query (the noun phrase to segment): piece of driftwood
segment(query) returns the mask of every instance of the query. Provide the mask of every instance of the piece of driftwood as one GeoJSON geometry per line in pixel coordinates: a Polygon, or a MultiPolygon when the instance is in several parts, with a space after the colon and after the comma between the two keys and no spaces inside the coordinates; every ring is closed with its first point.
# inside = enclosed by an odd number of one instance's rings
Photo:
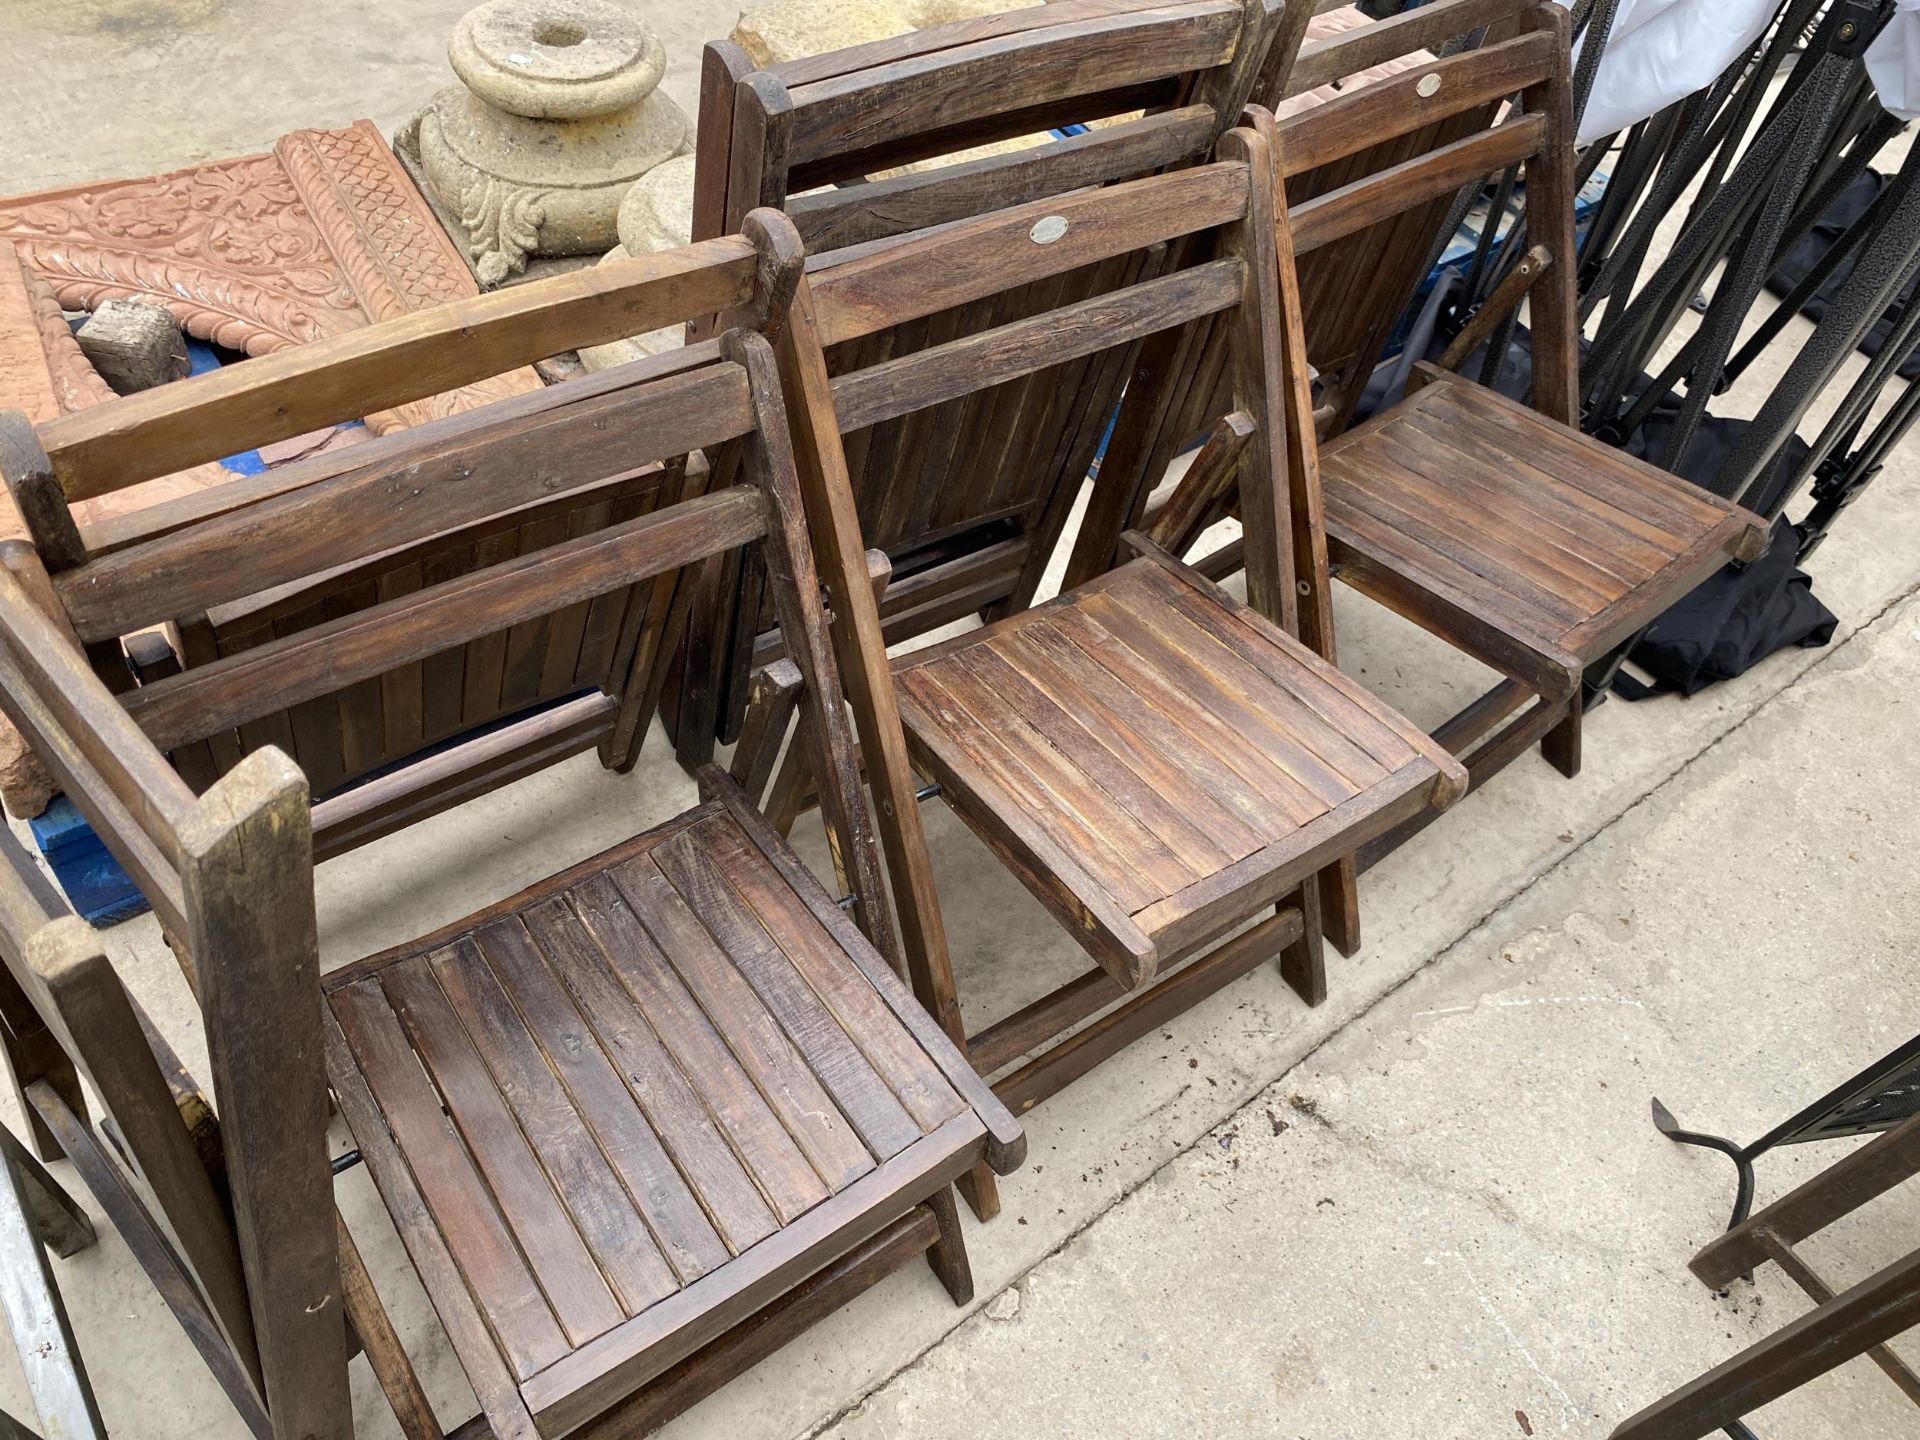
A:
{"type": "MultiPolygon", "coordinates": [[[[1411,815],[1448,804],[1466,783],[1462,767],[1418,730],[1339,674],[1305,635],[1306,602],[1326,585],[1316,477],[1288,463],[1291,406],[1282,391],[1271,163],[1260,134],[1238,129],[1222,138],[1218,162],[1017,207],[906,238],[873,260],[831,267],[803,285],[777,339],[841,651],[876,657],[845,666],[916,988],[930,1011],[996,1076],[995,1092],[1019,1108],[1036,1103],[1151,1027],[1268,957],[1310,1002],[1324,996],[1315,872],[1411,815]],[[1129,537],[1136,557],[1051,601],[899,658],[893,687],[862,691],[884,643],[852,512],[845,508],[843,433],[995,390],[1055,365],[1132,346],[1213,315],[1225,316],[1233,342],[1230,434],[1244,435],[1238,466],[1247,517],[1248,603],[1238,602],[1140,536],[1129,537]],[[915,769],[1072,933],[1096,963],[1090,974],[976,1035],[965,1034],[918,817],[915,769]],[[1041,289],[1059,275],[1110,264],[1112,280],[1094,294],[830,376],[824,349],[964,306],[987,315],[1000,292],[1041,289]],[[1022,1060],[1123,995],[1126,1000],[1072,1039],[1022,1060]],[[1168,271],[1130,263],[1140,253],[1186,258],[1168,271]],[[905,722],[906,754],[899,753],[895,714],[905,722]]],[[[1129,413],[1163,401],[1135,381],[1116,421],[1114,447],[1148,433],[1129,413]]],[[[975,1177],[971,1198],[984,1214],[996,1203],[985,1177],[975,1177]]]]}
{"type": "MultiPolygon", "coordinates": [[[[694,234],[734,230],[752,205],[777,205],[788,213],[809,249],[809,273],[887,272],[889,249],[904,235],[1037,198],[1151,173],[1203,158],[1248,97],[1263,56],[1296,48],[1309,7],[1248,0],[1064,0],[753,70],[738,45],[710,44],[704,63],[694,234]]],[[[1125,376],[1126,351],[1063,361],[998,389],[847,426],[849,475],[866,544],[887,554],[893,570],[882,615],[887,640],[894,643],[974,612],[1004,613],[1027,605],[1098,449],[1125,376]]],[[[759,575],[746,570],[702,617],[704,673],[690,668],[678,739],[684,762],[698,763],[719,737],[736,738],[750,673],[774,657],[759,575]]],[[[968,333],[1085,299],[1122,278],[1119,259],[1060,272],[1038,286],[923,311],[899,325],[825,338],[830,374],[849,373],[968,333]]]]}
{"type": "Polygon", "coordinates": [[[81,351],[117,394],[124,395],[156,387],[186,377],[190,368],[184,336],[172,313],[163,306],[113,298],[102,303],[75,332],[81,351]]]}
{"type": "MultiPolygon", "coordinates": [[[[224,1207],[183,1108],[179,1063],[157,1053],[91,931],[72,917],[49,920],[0,875],[1,952],[23,957],[16,982],[111,1119],[120,1143],[106,1145],[45,1076],[24,1084],[27,1098],[129,1243],[253,1434],[350,1435],[346,1363],[357,1340],[411,1440],[441,1433],[332,1202],[324,1123],[330,1086],[482,1406],[462,1433],[624,1435],[665,1418],[865,1284],[921,1253],[957,1300],[972,1287],[950,1183],[979,1164],[1001,1173],[1020,1163],[1020,1128],[894,975],[892,926],[771,348],[759,332],[733,328],[712,341],[364,447],[371,458],[121,552],[89,557],[46,497],[70,480],[276,432],[305,409],[395,398],[540,353],[558,337],[771,305],[799,282],[800,248],[784,217],[764,211],[741,236],[525,287],[118,402],[116,422],[53,441],[8,469],[43,547],[0,546],[0,701],[152,902],[200,1003],[213,1082],[224,1207]],[[544,634],[610,596],[635,596],[615,625],[624,655],[664,654],[684,619],[682,572],[707,571],[741,546],[755,549],[798,686],[831,845],[853,901],[844,912],[724,774],[708,770],[697,808],[447,929],[319,978],[313,882],[315,820],[306,775],[273,743],[250,750],[198,795],[163,756],[497,637],[505,675],[522,626],[544,634]],[[248,648],[113,695],[83,648],[185,589],[207,608],[503,519],[526,525],[527,506],[696,450],[710,451],[728,482],[664,495],[640,512],[430,579],[248,648]],[[370,504],[404,485],[408,506],[370,504]]],[[[549,739],[630,729],[653,694],[657,666],[625,661],[549,739]]],[[[413,807],[472,794],[468,780],[433,769],[429,794],[384,792],[352,824],[403,823],[413,807]]]]}

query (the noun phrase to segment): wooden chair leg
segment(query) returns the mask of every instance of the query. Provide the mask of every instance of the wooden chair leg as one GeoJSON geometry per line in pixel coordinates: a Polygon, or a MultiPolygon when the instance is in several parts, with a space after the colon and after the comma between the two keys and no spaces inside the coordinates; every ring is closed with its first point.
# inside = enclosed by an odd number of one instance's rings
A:
{"type": "Polygon", "coordinates": [[[1581,767],[1581,733],[1583,714],[1582,693],[1576,688],[1565,717],[1542,738],[1541,747],[1543,758],[1564,776],[1570,779],[1577,777],[1581,767]]]}
{"type": "Polygon", "coordinates": [[[784,658],[755,673],[752,679],[747,711],[729,771],[733,779],[754,804],[760,805],[800,698],[802,682],[797,665],[784,658]]]}
{"type": "Polygon", "coordinates": [[[1322,871],[1317,878],[1320,899],[1322,933],[1342,957],[1352,957],[1358,950],[1361,936],[1357,891],[1357,860],[1350,854],[1322,871]]]}
{"type": "Polygon", "coordinates": [[[951,1187],[943,1187],[926,1202],[933,1214],[940,1234],[926,1252],[928,1262],[956,1305],[966,1305],[974,1296],[974,1284],[954,1192],[951,1187]]]}
{"type": "Polygon", "coordinates": [[[1279,963],[1282,977],[1310,1007],[1322,1004],[1327,997],[1327,988],[1321,906],[1320,877],[1312,877],[1280,908],[1281,912],[1297,905],[1304,921],[1300,935],[1282,950],[1279,963]]]}
{"type": "Polygon", "coordinates": [[[957,1187],[979,1220],[985,1223],[997,1217],[1001,1210],[997,1176],[984,1161],[976,1164],[971,1170],[956,1181],[957,1187]]]}
{"type": "Polygon", "coordinates": [[[793,825],[806,806],[811,780],[810,754],[813,747],[812,728],[806,715],[802,714],[793,731],[786,754],[766,793],[764,812],[775,829],[783,838],[790,837],[793,825]]]}
{"type": "Polygon", "coordinates": [[[40,1241],[62,1258],[67,1258],[95,1244],[98,1236],[84,1209],[77,1203],[11,1131],[0,1126],[0,1158],[10,1168],[28,1216],[40,1241]]]}
{"type": "Polygon", "coordinates": [[[690,621],[680,653],[679,691],[677,712],[676,753],[680,764],[691,774],[713,758],[728,635],[719,632],[732,618],[725,606],[725,599],[738,578],[737,558],[730,554],[723,563],[702,563],[693,578],[690,621]]]}
{"type": "MultiPolygon", "coordinates": [[[[26,1099],[26,1088],[43,1079],[53,1086],[78,1116],[86,1117],[86,1101],[74,1062],[47,1028],[11,970],[0,965],[0,1062],[19,1110],[25,1118],[34,1152],[43,1162],[61,1158],[62,1152],[53,1134],[26,1099]]],[[[61,914],[67,907],[10,832],[0,825],[0,864],[6,865],[51,916],[61,914]]]]}
{"type": "Polygon", "coordinates": [[[1612,1440],[1699,1440],[1920,1323],[1920,1253],[1918,1249],[1636,1414],[1612,1431],[1612,1440]]]}
{"type": "Polygon", "coordinates": [[[335,1211],[345,1313],[406,1440],[444,1440],[444,1434],[371,1279],[345,1220],[335,1211]]]}

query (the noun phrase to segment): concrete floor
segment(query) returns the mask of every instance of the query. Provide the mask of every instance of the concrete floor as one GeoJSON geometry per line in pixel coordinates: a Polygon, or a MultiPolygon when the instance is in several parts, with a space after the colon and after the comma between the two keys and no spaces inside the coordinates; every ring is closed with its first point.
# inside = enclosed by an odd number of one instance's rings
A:
{"type": "MultiPolygon", "coordinates": [[[[979,1299],[961,1312],[920,1266],[894,1277],[674,1424],[669,1437],[940,1436],[974,1430],[1079,1436],[1600,1437],[1632,1410],[1802,1311],[1800,1296],[1774,1273],[1715,1296],[1686,1275],[1685,1259],[1722,1224],[1733,1177],[1724,1160],[1663,1142],[1646,1119],[1654,1093],[1698,1127],[1748,1138],[1911,1034],[1920,988],[1906,959],[1920,913],[1910,696],[1920,675],[1920,455],[1902,451],[1817,557],[1818,591],[1843,620],[1831,647],[1787,654],[1694,700],[1605,705],[1589,722],[1586,772],[1573,784],[1527,759],[1366,877],[1364,950],[1333,965],[1332,998],[1308,1012],[1270,970],[1255,972],[1029,1115],[1030,1164],[1004,1185],[1005,1215],[968,1231],[979,1299]]],[[[0,0],[0,71],[48,81],[0,91],[0,192],[154,170],[264,147],[283,130],[370,115],[388,130],[446,78],[440,45],[457,0],[0,0]]],[[[610,777],[585,757],[329,865],[319,873],[324,960],[337,965],[465,913],[684,806],[692,791],[656,740],[632,777],[610,777]]],[[[110,1234],[58,1270],[114,1433],[169,1440],[243,1433],[123,1245],[110,1234]]],[[[984,1023],[1085,965],[1070,941],[948,814],[931,811],[928,828],[970,1019],[984,1023]]],[[[1485,683],[1485,674],[1389,615],[1341,592],[1342,663],[1406,714],[1434,724],[1485,683]]],[[[342,1204],[445,1422],[464,1420],[475,1405],[363,1170],[341,1181],[342,1204]]],[[[1880,1372],[1859,1361],[1753,1419],[1762,1440],[1897,1436],[1920,1429],[1880,1372]]],[[[192,1064],[201,1051],[191,1004],[149,918],[110,931],[112,953],[192,1064]]],[[[1808,1248],[1834,1278],[1847,1282],[1910,1248],[1915,1198],[1897,1193],[1808,1248]]],[[[733,10],[704,2],[651,13],[670,45],[669,89],[690,108],[699,40],[731,25],[733,10]]],[[[1764,1162],[1761,1199],[1780,1193],[1834,1151],[1785,1152],[1764,1162]]],[[[364,1367],[354,1368],[360,1434],[398,1433],[364,1367]]],[[[11,1355],[0,1359],[0,1407],[19,1409],[22,1381],[11,1355]]],[[[1749,398],[1778,370],[1748,376],[1749,398]]]]}

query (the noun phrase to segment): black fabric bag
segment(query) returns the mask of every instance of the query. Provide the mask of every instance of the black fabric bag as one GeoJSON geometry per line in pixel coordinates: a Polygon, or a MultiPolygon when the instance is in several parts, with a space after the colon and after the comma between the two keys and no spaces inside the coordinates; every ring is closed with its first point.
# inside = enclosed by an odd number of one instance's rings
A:
{"type": "Polygon", "coordinates": [[[1814,649],[1831,641],[1838,619],[1812,594],[1810,577],[1796,567],[1798,535],[1783,517],[1774,521],[1765,553],[1744,566],[1728,565],[1662,614],[1629,653],[1629,660],[1655,677],[1650,685],[1622,672],[1613,678],[1613,692],[1631,701],[1673,691],[1690,696],[1713,682],[1738,676],[1775,651],[1790,646],[1814,649]]]}

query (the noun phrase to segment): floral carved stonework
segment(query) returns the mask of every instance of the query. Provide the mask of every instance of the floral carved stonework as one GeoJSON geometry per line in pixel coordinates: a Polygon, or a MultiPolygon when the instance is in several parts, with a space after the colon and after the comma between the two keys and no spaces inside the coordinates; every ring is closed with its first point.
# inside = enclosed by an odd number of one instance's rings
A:
{"type": "MultiPolygon", "coordinates": [[[[190,334],[232,350],[258,356],[478,293],[472,275],[372,124],[363,120],[346,129],[297,131],[282,138],[271,153],[217,162],[157,177],[92,184],[0,200],[0,409],[20,409],[35,423],[110,401],[114,394],[82,353],[63,313],[122,297],[166,305],[190,334]]],[[[71,508],[83,529],[234,478],[222,465],[208,464],[77,503],[71,508]]],[[[377,434],[540,387],[536,373],[526,367],[482,383],[364,418],[377,434]]],[[[10,725],[0,719],[0,800],[16,817],[40,814],[56,787],[10,725]]],[[[0,490],[0,539],[24,536],[21,520],[0,490]]]]}
{"type": "MultiPolygon", "coordinates": [[[[112,297],[165,303],[192,336],[257,356],[477,293],[471,274],[370,121],[343,129],[293,131],[268,154],[221,161],[161,176],[78,186],[0,201],[0,239],[11,241],[26,268],[49,285],[62,308],[87,310],[112,297]]],[[[530,368],[366,419],[377,434],[539,387],[530,368]]]]}

